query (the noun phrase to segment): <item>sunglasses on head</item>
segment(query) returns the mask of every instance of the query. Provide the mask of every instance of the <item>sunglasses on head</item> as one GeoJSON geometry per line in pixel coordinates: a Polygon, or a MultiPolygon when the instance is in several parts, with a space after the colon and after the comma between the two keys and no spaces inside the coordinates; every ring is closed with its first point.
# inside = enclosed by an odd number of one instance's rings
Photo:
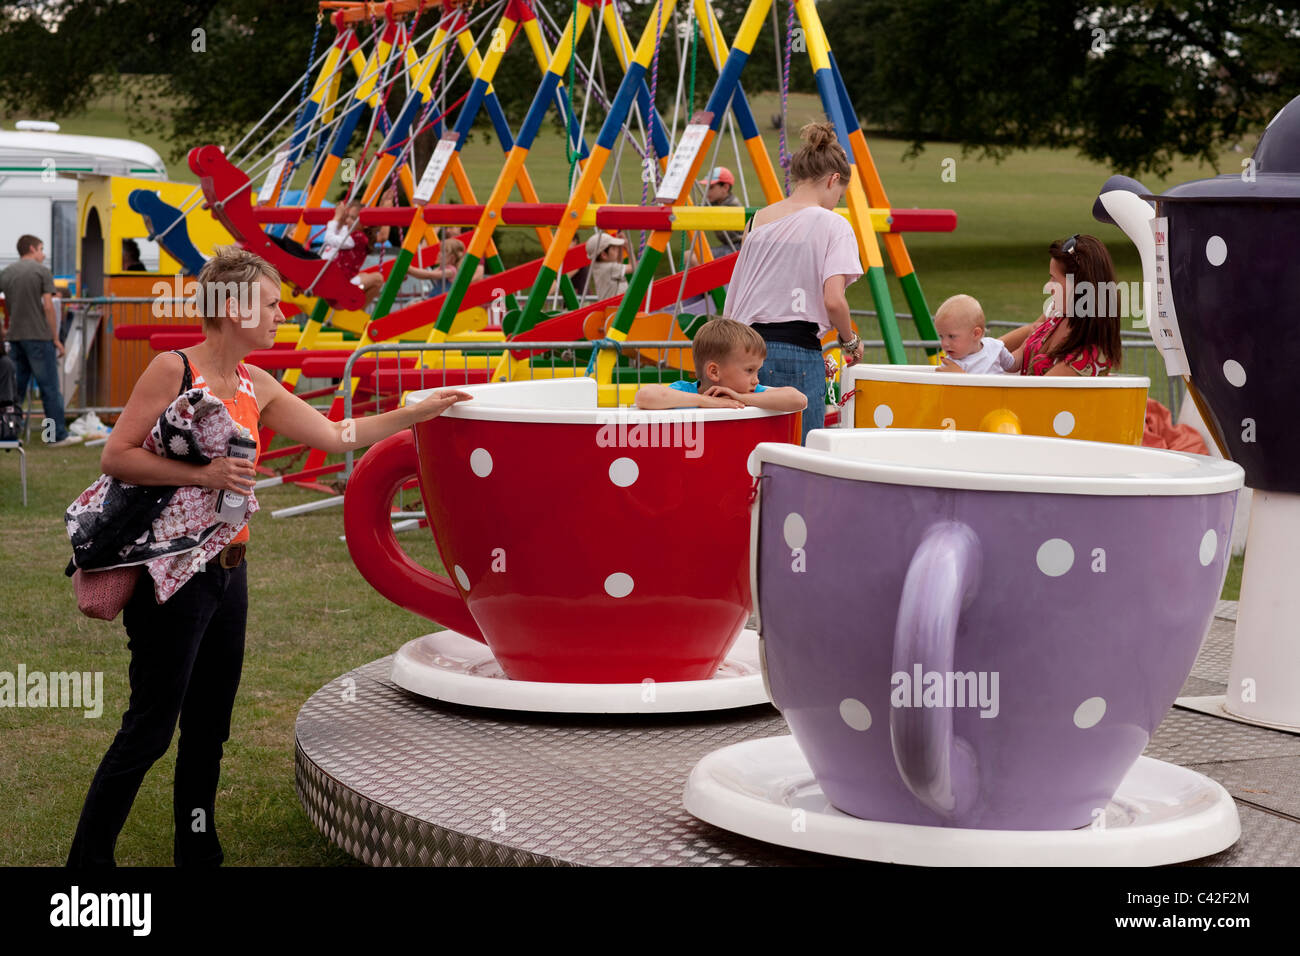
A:
{"type": "Polygon", "coordinates": [[[1066,240],[1062,245],[1062,252],[1065,254],[1073,254],[1077,246],[1080,234],[1074,234],[1066,240]]]}

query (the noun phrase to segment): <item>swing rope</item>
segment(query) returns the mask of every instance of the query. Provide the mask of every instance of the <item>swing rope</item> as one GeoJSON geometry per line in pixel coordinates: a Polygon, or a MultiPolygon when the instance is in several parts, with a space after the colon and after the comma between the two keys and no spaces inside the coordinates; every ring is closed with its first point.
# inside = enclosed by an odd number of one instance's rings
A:
{"type": "Polygon", "coordinates": [[[780,153],[779,160],[784,172],[784,183],[787,197],[790,191],[790,165],[792,157],[788,150],[787,125],[788,96],[790,80],[791,57],[795,16],[795,0],[790,0],[788,8],[783,70],[781,80],[781,101],[782,119],[780,133],[780,153]]]}
{"type": "MultiPolygon", "coordinates": [[[[694,27],[690,53],[690,72],[689,79],[687,120],[688,124],[695,111],[695,100],[698,44],[700,36],[700,26],[692,7],[690,14],[690,19],[694,27]]],[[[683,232],[681,236],[681,254],[684,267],[686,264],[686,251],[690,234],[683,232]]],[[[686,268],[683,268],[683,281],[685,281],[686,268]]]]}
{"type": "Polygon", "coordinates": [[[581,134],[581,129],[572,134],[566,132],[571,117],[575,115],[574,108],[575,103],[574,92],[576,81],[576,43],[579,6],[578,0],[574,0],[572,8],[568,77],[566,82],[567,88],[568,115],[564,119],[566,130],[565,142],[566,148],[566,158],[569,166],[568,189],[571,195],[574,187],[576,167],[580,156],[580,143],[575,141],[581,134]]]}

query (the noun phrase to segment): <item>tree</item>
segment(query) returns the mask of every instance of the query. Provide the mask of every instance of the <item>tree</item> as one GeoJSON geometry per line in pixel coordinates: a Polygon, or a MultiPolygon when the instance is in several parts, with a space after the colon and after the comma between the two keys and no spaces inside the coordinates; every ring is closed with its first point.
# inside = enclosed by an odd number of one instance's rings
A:
{"type": "Polygon", "coordinates": [[[873,126],[911,139],[916,153],[932,140],[951,141],[998,158],[1011,150],[1040,146],[1077,148],[1085,155],[1128,173],[1166,173],[1176,156],[1214,161],[1219,151],[1260,125],[1300,90],[1300,12],[1297,4],[1259,0],[1149,0],[1105,6],[1071,0],[831,0],[819,6],[837,47],[854,51],[838,60],[858,110],[873,126]]]}

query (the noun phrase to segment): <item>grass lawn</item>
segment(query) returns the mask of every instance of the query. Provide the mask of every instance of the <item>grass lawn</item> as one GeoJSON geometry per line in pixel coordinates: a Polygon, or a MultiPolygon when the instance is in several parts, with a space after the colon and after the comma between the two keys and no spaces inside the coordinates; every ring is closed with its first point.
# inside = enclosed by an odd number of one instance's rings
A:
{"type": "MultiPolygon", "coordinates": [[[[341,540],[342,513],[332,510],[280,521],[263,514],[253,522],[247,657],[218,799],[218,823],[229,864],[342,865],[352,861],[310,825],[293,790],[294,717],[305,698],[339,674],[388,653],[428,626],[380,597],[359,577],[341,540]]],[[[0,453],[0,607],[0,671],[103,671],[105,712],[96,720],[65,710],[0,709],[0,830],[7,838],[0,849],[0,865],[62,863],[86,790],[127,701],[125,636],[120,623],[95,622],[77,613],[70,583],[61,574],[70,552],[60,519],[67,504],[99,473],[97,449],[29,449],[30,507],[21,507],[15,456],[0,453]]],[[[1123,280],[1138,279],[1136,252],[1117,230],[1093,222],[1089,208],[1109,170],[1070,154],[1043,150],[1018,155],[1001,164],[961,156],[960,151],[937,143],[916,160],[904,159],[905,143],[872,138],[871,147],[891,199],[897,206],[955,208],[960,223],[954,235],[909,235],[908,245],[931,308],[956,291],[977,295],[991,320],[1029,321],[1040,311],[1049,241],[1077,232],[1092,232],[1107,240],[1123,280]],[[954,158],[956,181],[942,180],[942,162],[954,158]]],[[[168,754],[147,777],[117,848],[120,864],[170,865],[172,754],[168,754]]],[[[548,127],[527,163],[544,200],[561,201],[567,168],[561,139],[548,127]]],[[[500,164],[501,150],[476,139],[465,148],[465,162],[479,200],[488,193],[500,164]]],[[[127,136],[119,107],[108,101],[63,124],[64,132],[127,136]]],[[[625,154],[614,201],[639,202],[640,185],[633,153],[625,154]]],[[[508,265],[536,252],[537,239],[525,230],[500,234],[508,265]]],[[[314,498],[299,490],[276,488],[260,495],[264,512],[314,498]]],[[[439,563],[429,535],[410,533],[403,540],[416,559],[435,569],[439,563]]],[[[737,164],[728,144],[716,156],[750,183],[749,203],[761,204],[747,160],[737,164]]],[[[818,108],[812,97],[791,98],[790,127],[815,118],[818,108]]],[[[1148,181],[1155,190],[1215,171],[1185,163],[1167,181],[1148,181]]],[[[775,95],[752,97],[755,115],[765,118],[778,110],[775,95]]],[[[1223,597],[1237,598],[1241,561],[1234,558],[1223,597]]],[[[873,308],[863,282],[850,295],[854,308],[873,308]]],[[[777,156],[777,133],[764,133],[771,155],[777,156]]],[[[183,166],[173,167],[174,179],[194,181],[183,166]]],[[[1226,155],[1223,170],[1238,168],[1238,154],[1226,155]]],[[[1149,366],[1157,396],[1163,377],[1149,366]]],[[[1139,356],[1132,350],[1125,369],[1132,371],[1139,356]]]]}
{"type": "MultiPolygon", "coordinates": [[[[431,627],[383,599],[360,578],[341,539],[342,515],[336,510],[277,521],[268,512],[319,496],[279,487],[263,492],[250,546],[250,614],[245,665],[224,764],[217,814],[228,863],[255,865],[347,864],[351,858],[327,843],[306,818],[295,795],[293,777],[293,729],[296,712],[308,696],[342,672],[386,654],[431,627]]],[[[22,508],[15,455],[0,455],[0,544],[5,572],[0,577],[0,605],[6,610],[0,630],[0,671],[88,671],[104,672],[104,708],[98,720],[62,709],[0,709],[0,831],[7,836],[0,848],[0,865],[59,864],[64,860],[88,784],[117,727],[128,699],[126,638],[121,622],[98,622],[78,614],[70,582],[61,573],[70,554],[61,519],[65,507],[98,475],[98,449],[49,449],[38,445],[29,450],[29,508],[22,508]]],[[[146,778],[118,846],[119,864],[170,865],[173,749],[146,778]]],[[[409,533],[402,539],[417,561],[440,568],[430,535],[409,533]]]]}

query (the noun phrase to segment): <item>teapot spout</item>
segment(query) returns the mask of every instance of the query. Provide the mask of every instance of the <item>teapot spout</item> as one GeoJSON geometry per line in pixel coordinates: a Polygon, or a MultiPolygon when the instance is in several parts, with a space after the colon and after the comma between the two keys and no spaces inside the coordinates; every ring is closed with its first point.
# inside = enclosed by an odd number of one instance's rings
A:
{"type": "Polygon", "coordinates": [[[1155,319],[1155,299],[1156,277],[1155,242],[1150,223],[1155,216],[1153,205],[1138,196],[1151,193],[1140,183],[1128,177],[1112,176],[1103,186],[1093,208],[1093,215],[1097,220],[1118,226],[1135,245],[1139,253],[1143,275],[1143,309],[1149,328],[1155,319]]]}

